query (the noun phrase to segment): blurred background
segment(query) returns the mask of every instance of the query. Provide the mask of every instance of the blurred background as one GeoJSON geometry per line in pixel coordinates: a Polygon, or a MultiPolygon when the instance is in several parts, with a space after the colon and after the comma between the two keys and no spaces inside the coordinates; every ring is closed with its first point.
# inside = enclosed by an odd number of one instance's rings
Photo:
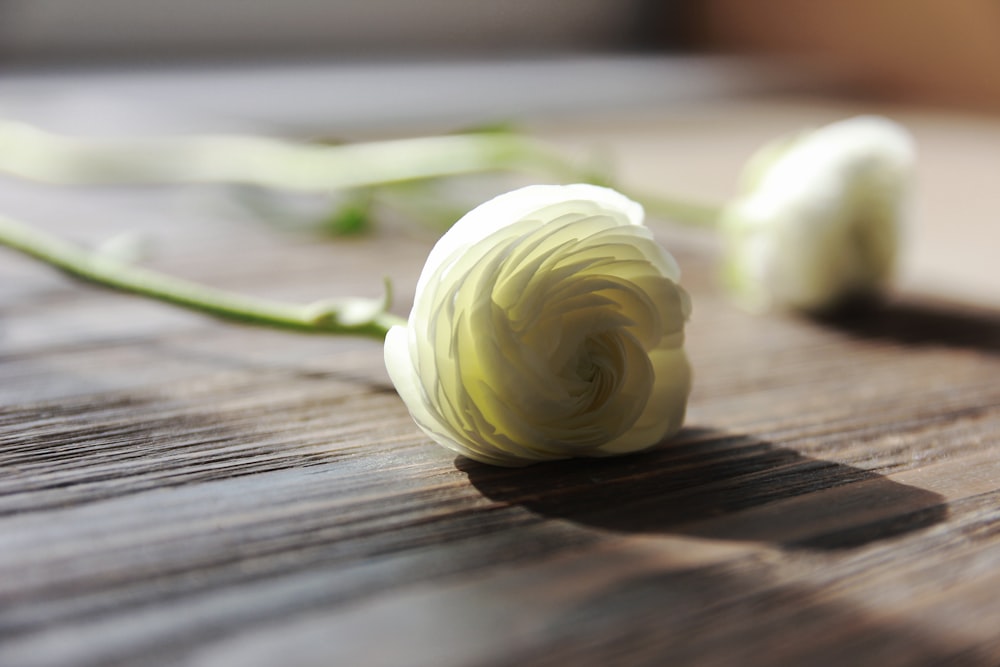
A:
{"type": "MultiPolygon", "coordinates": [[[[622,181],[642,188],[720,202],[731,196],[743,161],[758,147],[776,136],[860,113],[884,113],[904,123],[916,134],[921,155],[914,227],[903,277],[906,286],[1000,304],[1000,286],[988,284],[1000,231],[993,195],[1000,159],[1000,1],[947,3],[928,0],[754,0],[510,0],[488,3],[463,0],[171,0],[0,0],[0,118],[23,120],[57,132],[102,135],[217,131],[348,140],[440,132],[508,122],[553,144],[606,163],[622,181]]],[[[39,199],[8,195],[7,210],[37,213],[39,199]]]]}
{"type": "Polygon", "coordinates": [[[1000,109],[1000,3],[990,0],[944,3],[931,0],[842,0],[833,4],[801,0],[513,0],[485,4],[458,0],[285,0],[278,2],[227,0],[0,0],[0,62],[9,65],[39,65],[207,62],[318,60],[358,61],[531,58],[586,54],[748,54],[775,58],[835,79],[853,92],[887,99],[949,106],[1000,109]]]}

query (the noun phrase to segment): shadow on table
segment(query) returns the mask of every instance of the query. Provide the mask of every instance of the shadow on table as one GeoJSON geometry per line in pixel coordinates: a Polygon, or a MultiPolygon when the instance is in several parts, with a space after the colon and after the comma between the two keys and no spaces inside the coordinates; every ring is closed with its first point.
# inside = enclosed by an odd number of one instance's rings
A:
{"type": "Polygon", "coordinates": [[[945,347],[977,350],[993,354],[1000,353],[1000,312],[990,309],[926,300],[905,299],[839,313],[835,316],[819,319],[824,324],[836,328],[858,338],[890,340],[904,345],[945,347]]]}
{"type": "Polygon", "coordinates": [[[915,531],[945,520],[948,512],[943,498],[935,493],[895,482],[877,474],[835,462],[812,458],[745,436],[689,428],[654,451],[620,458],[570,460],[517,469],[495,468],[460,457],[455,464],[482,494],[497,502],[519,505],[545,517],[562,519],[618,532],[671,533],[721,539],[770,542],[804,549],[836,549],[849,548],[915,531]]]}

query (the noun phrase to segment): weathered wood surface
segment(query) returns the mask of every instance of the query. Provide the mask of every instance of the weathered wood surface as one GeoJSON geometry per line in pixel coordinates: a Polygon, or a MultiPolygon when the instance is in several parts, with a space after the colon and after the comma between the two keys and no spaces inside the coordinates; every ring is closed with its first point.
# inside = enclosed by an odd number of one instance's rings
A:
{"type": "MultiPolygon", "coordinates": [[[[523,470],[493,469],[456,458],[423,437],[390,387],[377,343],[249,330],[77,284],[4,250],[0,254],[0,665],[429,665],[997,665],[1000,655],[1000,312],[904,294],[878,312],[833,322],[750,316],[732,308],[714,286],[711,247],[700,237],[663,231],[661,237],[679,258],[695,304],[688,340],[697,380],[684,433],[652,452],[622,459],[551,464],[523,470]]],[[[215,191],[58,192],[7,184],[7,210],[76,239],[93,241],[135,226],[153,235],[159,253],[150,263],[174,273],[253,293],[299,300],[342,294],[378,294],[384,272],[395,278],[404,302],[430,242],[392,229],[373,239],[329,243],[277,232],[222,211],[215,191]]]]}

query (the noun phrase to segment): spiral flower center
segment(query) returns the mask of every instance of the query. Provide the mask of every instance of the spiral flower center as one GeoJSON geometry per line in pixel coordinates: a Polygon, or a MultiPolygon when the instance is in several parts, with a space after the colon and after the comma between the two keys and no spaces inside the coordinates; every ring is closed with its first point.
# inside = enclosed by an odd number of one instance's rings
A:
{"type": "Polygon", "coordinates": [[[575,373],[576,377],[585,382],[589,383],[593,381],[595,377],[599,372],[599,368],[592,358],[591,344],[589,340],[584,346],[577,356],[575,373]]]}
{"type": "Polygon", "coordinates": [[[588,337],[581,346],[576,358],[574,379],[567,393],[580,401],[576,408],[581,412],[590,412],[597,410],[613,396],[624,373],[625,360],[620,353],[620,346],[614,343],[615,336],[607,333],[599,336],[588,337]]]}

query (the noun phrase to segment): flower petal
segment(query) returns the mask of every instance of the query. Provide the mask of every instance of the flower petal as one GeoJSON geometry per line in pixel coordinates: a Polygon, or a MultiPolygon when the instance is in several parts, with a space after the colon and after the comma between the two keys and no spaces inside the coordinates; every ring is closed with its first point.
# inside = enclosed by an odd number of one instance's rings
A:
{"type": "Polygon", "coordinates": [[[500,196],[467,214],[435,246],[422,273],[407,327],[393,327],[386,339],[386,361],[390,376],[419,426],[439,444],[485,463],[511,466],[578,456],[602,456],[650,447],[680,427],[690,385],[690,372],[683,354],[683,326],[691,307],[686,293],[676,282],[680,270],[642,225],[642,208],[615,192],[592,186],[534,186],[500,196]]]}
{"type": "Polygon", "coordinates": [[[905,197],[914,159],[913,139],[903,128],[883,117],[857,117],[826,126],[775,147],[765,147],[766,159],[754,157],[750,163],[752,189],[727,207],[722,216],[722,227],[726,241],[726,279],[739,301],[752,310],[787,308],[815,311],[832,308],[855,296],[874,294],[884,288],[894,271],[902,217],[906,215],[905,197]]]}

